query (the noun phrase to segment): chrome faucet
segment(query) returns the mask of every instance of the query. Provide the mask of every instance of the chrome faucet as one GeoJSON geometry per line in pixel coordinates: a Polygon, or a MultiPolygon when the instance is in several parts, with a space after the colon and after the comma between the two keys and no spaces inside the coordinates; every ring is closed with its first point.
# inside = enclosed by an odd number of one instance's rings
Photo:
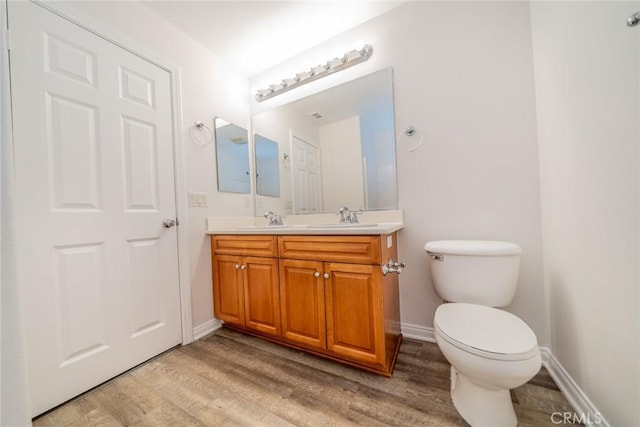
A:
{"type": "Polygon", "coordinates": [[[281,220],[286,217],[284,216],[280,216],[276,214],[271,211],[269,211],[264,214],[264,217],[269,219],[269,225],[283,225],[283,221],[281,220]]]}
{"type": "Polygon", "coordinates": [[[345,207],[340,208],[338,212],[340,216],[340,223],[358,223],[359,221],[357,215],[363,213],[362,209],[361,209],[357,211],[350,211],[348,207],[344,206],[345,207]]]}
{"type": "Polygon", "coordinates": [[[339,216],[340,214],[340,223],[350,223],[351,221],[350,211],[348,207],[344,206],[345,207],[341,207],[338,211],[339,216]]]}
{"type": "Polygon", "coordinates": [[[363,210],[361,209],[357,211],[351,211],[349,214],[349,222],[352,223],[358,223],[359,221],[358,217],[356,216],[363,213],[363,210]]]}

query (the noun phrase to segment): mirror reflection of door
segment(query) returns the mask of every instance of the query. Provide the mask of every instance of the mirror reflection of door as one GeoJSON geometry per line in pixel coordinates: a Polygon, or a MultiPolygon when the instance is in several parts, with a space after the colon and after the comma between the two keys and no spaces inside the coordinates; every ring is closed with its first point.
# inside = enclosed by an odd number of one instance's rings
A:
{"type": "Polygon", "coordinates": [[[319,148],[314,145],[309,143],[294,135],[291,136],[292,165],[291,163],[293,190],[292,195],[293,213],[297,214],[312,213],[322,213],[320,181],[321,179],[320,157],[319,148]]]}
{"type": "Polygon", "coordinates": [[[255,133],[254,137],[255,145],[256,177],[256,191],[258,195],[276,197],[280,196],[279,154],[278,145],[279,143],[255,133]]]}
{"type": "Polygon", "coordinates": [[[248,134],[247,130],[237,125],[217,117],[214,119],[215,131],[216,155],[218,190],[221,192],[228,192],[250,194],[249,156],[248,145],[248,134]]]}

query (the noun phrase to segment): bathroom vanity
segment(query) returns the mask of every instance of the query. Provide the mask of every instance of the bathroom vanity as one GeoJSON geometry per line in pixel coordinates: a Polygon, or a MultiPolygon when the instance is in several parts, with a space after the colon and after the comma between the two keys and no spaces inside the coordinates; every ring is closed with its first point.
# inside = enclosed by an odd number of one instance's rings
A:
{"type": "Polygon", "coordinates": [[[377,224],[372,226],[350,227],[293,226],[289,227],[244,227],[210,230],[213,278],[214,313],[227,327],[387,376],[391,376],[401,341],[397,257],[397,231],[402,224],[377,224]]]}

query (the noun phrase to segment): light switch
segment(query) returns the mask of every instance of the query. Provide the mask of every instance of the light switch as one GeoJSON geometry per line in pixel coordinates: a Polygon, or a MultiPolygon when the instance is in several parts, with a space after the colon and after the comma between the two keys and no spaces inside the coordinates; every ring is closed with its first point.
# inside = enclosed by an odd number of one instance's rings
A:
{"type": "Polygon", "coordinates": [[[207,201],[207,195],[206,193],[198,192],[194,192],[190,191],[189,194],[189,206],[192,207],[206,207],[208,206],[207,201]]]}

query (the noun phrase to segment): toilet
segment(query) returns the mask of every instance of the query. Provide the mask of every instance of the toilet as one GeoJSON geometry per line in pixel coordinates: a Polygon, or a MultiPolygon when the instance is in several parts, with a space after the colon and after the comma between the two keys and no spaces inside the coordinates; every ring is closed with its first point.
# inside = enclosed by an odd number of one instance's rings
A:
{"type": "Polygon", "coordinates": [[[472,426],[517,426],[517,418],[511,401],[510,390],[526,383],[537,374],[541,366],[541,357],[536,336],[526,323],[513,314],[498,308],[510,304],[515,294],[519,270],[521,248],[514,243],[495,241],[448,240],[427,242],[425,246],[429,259],[431,277],[435,291],[446,302],[437,308],[434,319],[434,332],[437,344],[445,357],[451,365],[451,396],[455,407],[461,416],[472,426]]]}

